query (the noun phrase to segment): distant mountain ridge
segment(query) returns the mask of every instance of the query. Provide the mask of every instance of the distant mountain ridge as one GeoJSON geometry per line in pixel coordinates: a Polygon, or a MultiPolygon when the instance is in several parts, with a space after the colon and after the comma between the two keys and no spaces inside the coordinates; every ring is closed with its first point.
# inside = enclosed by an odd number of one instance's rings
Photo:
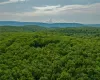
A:
{"type": "Polygon", "coordinates": [[[50,23],[36,22],[24,22],[10,21],[0,21],[0,26],[21,26],[30,25],[34,25],[46,27],[76,27],[85,26],[83,24],[77,23],[50,23]]]}
{"type": "Polygon", "coordinates": [[[0,21],[0,26],[21,26],[30,25],[34,25],[46,27],[76,27],[89,26],[97,27],[100,26],[100,24],[95,25],[97,24],[87,24],[73,23],[50,23],[36,22],[25,22],[11,21],[0,21]]]}

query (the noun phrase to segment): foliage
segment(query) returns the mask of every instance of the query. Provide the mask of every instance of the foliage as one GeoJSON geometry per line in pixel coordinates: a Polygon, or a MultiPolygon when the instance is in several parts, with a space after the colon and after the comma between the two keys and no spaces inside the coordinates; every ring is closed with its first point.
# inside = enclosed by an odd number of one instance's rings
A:
{"type": "MultiPolygon", "coordinates": [[[[84,30],[86,29],[82,28],[80,29],[83,31],[80,31],[78,27],[76,30],[74,29],[73,34],[70,35],[66,31],[64,33],[61,29],[57,30],[54,33],[54,30],[47,31],[29,32],[1,32],[0,35],[0,80],[99,80],[100,78],[100,40],[99,36],[95,36],[91,34],[90,33],[90,32],[94,32],[94,34],[100,33],[99,31],[95,31],[96,29],[89,28],[86,32],[84,30]],[[87,38],[85,35],[88,34],[87,38]],[[84,36],[83,37],[79,37],[80,34],[80,36],[84,36]],[[84,35],[81,35],[82,32],[84,35]],[[75,33],[77,34],[74,35],[74,33],[75,33]],[[88,36],[91,35],[90,36],[93,36],[91,37],[88,36]],[[78,34],[79,31],[79,35],[78,34]]],[[[70,33],[72,33],[72,30],[70,30],[70,33]]]]}

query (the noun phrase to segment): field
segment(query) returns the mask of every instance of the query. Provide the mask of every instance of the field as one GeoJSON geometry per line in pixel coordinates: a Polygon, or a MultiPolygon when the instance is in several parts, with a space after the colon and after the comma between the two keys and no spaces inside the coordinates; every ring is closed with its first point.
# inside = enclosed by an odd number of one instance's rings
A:
{"type": "Polygon", "coordinates": [[[98,27],[87,27],[67,28],[47,28],[36,26],[26,26],[20,27],[2,26],[4,27],[0,27],[0,80],[100,80],[100,28],[98,27]]]}

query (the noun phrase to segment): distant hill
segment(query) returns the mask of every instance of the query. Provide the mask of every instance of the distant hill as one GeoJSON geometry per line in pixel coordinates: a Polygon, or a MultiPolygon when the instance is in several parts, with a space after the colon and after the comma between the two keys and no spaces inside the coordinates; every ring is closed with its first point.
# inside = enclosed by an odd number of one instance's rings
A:
{"type": "Polygon", "coordinates": [[[86,26],[84,24],[76,23],[49,23],[35,22],[24,22],[10,21],[0,21],[0,26],[21,26],[30,25],[34,25],[46,27],[75,27],[86,26]]]}
{"type": "Polygon", "coordinates": [[[0,32],[33,32],[38,31],[47,30],[48,28],[38,26],[34,25],[32,26],[23,26],[17,27],[19,26],[15,27],[17,26],[0,26],[0,32]]]}
{"type": "Polygon", "coordinates": [[[82,27],[87,26],[96,27],[100,27],[100,24],[87,24],[73,23],[50,23],[36,22],[25,22],[11,21],[0,21],[0,26],[20,26],[33,25],[41,26],[46,27],[54,27],[52,28],[61,27],[82,27]]]}

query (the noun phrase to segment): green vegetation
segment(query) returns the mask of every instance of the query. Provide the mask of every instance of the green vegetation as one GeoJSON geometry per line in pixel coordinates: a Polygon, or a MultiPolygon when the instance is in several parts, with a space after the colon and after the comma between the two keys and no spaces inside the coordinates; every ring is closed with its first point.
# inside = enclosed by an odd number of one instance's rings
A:
{"type": "Polygon", "coordinates": [[[68,35],[75,36],[82,36],[80,37],[84,36],[82,37],[86,36],[90,36],[88,37],[92,36],[90,37],[94,36],[97,37],[95,36],[100,36],[100,28],[98,27],[77,27],[79,28],[75,27],[77,28],[58,28],[55,30],[53,31],[63,33],[68,35]]]}
{"type": "Polygon", "coordinates": [[[48,29],[40,27],[35,28],[31,26],[31,28],[26,27],[24,30],[21,30],[22,27],[0,27],[0,29],[2,29],[0,33],[0,80],[100,80],[100,28],[91,28],[87,27],[73,28],[62,28],[48,29]]]}
{"type": "Polygon", "coordinates": [[[0,26],[0,32],[33,32],[38,31],[47,30],[48,28],[36,26],[35,25],[33,26],[20,26],[22,27],[14,26],[0,26]]]}

